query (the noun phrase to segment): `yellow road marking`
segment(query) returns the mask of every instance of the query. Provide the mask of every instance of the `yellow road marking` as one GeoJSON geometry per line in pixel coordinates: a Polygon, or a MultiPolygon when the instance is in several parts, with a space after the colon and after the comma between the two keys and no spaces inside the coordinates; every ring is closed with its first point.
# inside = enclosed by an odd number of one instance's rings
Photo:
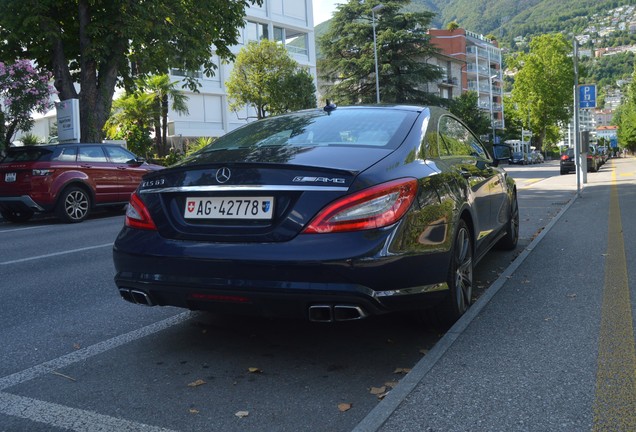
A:
{"type": "MultiPolygon", "coordinates": [[[[528,179],[523,179],[521,188],[525,188],[531,186],[531,185],[540,181],[544,180],[544,178],[530,178],[528,179]]],[[[518,184],[520,181],[521,180],[517,180],[518,184]]]]}
{"type": "Polygon", "coordinates": [[[610,199],[608,248],[605,266],[605,276],[601,322],[594,408],[594,418],[593,431],[630,432],[636,431],[636,354],[628,278],[617,184],[615,171],[613,171],[610,199]]]}

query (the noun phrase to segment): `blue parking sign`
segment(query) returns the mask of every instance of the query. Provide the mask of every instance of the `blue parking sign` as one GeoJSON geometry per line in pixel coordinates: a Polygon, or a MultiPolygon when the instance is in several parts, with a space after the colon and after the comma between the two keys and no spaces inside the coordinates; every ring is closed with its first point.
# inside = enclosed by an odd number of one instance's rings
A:
{"type": "Polygon", "coordinates": [[[590,85],[579,85],[579,109],[588,108],[596,108],[596,87],[595,83],[590,85]]]}

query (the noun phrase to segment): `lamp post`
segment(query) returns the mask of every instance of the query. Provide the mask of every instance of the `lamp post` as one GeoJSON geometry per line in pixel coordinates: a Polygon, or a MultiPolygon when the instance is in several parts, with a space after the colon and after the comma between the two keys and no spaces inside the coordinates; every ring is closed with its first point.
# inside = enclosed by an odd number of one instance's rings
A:
{"type": "Polygon", "coordinates": [[[491,125],[492,133],[493,145],[496,144],[496,129],[495,124],[494,109],[493,105],[494,103],[493,80],[499,76],[497,75],[492,75],[489,80],[490,92],[490,111],[491,125]]]}
{"type": "Polygon", "coordinates": [[[384,4],[378,4],[371,9],[372,15],[373,37],[375,68],[376,93],[376,98],[378,105],[380,102],[379,80],[378,65],[377,47],[376,36],[376,28],[375,13],[384,8],[384,4]]]}

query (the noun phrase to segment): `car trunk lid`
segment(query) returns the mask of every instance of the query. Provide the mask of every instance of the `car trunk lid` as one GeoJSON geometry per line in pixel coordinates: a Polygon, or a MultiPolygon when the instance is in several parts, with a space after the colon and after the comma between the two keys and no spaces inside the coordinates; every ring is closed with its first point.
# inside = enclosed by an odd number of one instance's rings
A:
{"type": "Polygon", "coordinates": [[[145,177],[140,186],[139,191],[161,235],[167,238],[222,242],[261,242],[284,241],[296,236],[323,206],[348,192],[357,174],[390,154],[392,150],[379,148],[361,150],[347,147],[305,147],[293,149],[223,150],[195,157],[192,165],[171,168],[145,177]]]}

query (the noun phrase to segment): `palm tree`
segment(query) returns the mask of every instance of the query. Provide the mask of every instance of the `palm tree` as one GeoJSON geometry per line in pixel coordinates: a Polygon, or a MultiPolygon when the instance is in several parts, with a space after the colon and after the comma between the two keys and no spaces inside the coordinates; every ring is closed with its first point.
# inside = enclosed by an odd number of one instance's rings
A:
{"type": "Polygon", "coordinates": [[[153,99],[153,121],[155,132],[155,143],[159,156],[165,156],[168,152],[167,138],[168,118],[169,107],[178,114],[187,114],[188,110],[187,103],[188,97],[176,88],[178,81],[171,82],[167,74],[159,75],[146,76],[136,81],[140,92],[151,95],[153,99]],[[168,104],[172,100],[172,105],[168,104]]]}
{"type": "Polygon", "coordinates": [[[153,121],[153,103],[154,99],[151,94],[140,93],[138,92],[126,93],[113,101],[112,112],[105,125],[106,136],[111,138],[123,135],[128,142],[129,148],[138,154],[142,154],[148,159],[151,148],[150,131],[153,121]]]}

